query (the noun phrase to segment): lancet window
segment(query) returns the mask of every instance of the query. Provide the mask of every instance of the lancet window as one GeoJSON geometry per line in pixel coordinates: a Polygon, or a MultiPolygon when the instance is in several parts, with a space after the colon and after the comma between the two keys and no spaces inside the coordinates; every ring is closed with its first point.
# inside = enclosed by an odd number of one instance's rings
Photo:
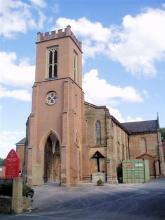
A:
{"type": "Polygon", "coordinates": [[[57,78],[58,76],[58,47],[51,47],[53,48],[49,48],[48,51],[48,78],[57,78]]]}
{"type": "Polygon", "coordinates": [[[100,145],[101,143],[101,124],[99,120],[97,120],[95,125],[96,133],[96,145],[100,145]]]}

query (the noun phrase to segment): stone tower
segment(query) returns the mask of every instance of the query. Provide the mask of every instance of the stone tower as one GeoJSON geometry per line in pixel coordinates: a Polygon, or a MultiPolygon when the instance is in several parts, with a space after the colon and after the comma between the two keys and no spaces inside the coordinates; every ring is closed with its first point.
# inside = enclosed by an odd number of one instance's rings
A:
{"type": "Polygon", "coordinates": [[[84,111],[84,98],[82,88],[82,77],[81,73],[82,69],[82,57],[81,42],[78,41],[72,32],[69,25],[63,30],[53,31],[50,33],[48,32],[44,34],[40,33],[37,34],[36,63],[35,82],[33,86],[32,101],[32,111],[28,119],[27,134],[27,145],[26,149],[27,155],[27,181],[34,185],[38,185],[48,181],[56,181],[63,185],[73,185],[82,179],[82,135],[84,111]]]}

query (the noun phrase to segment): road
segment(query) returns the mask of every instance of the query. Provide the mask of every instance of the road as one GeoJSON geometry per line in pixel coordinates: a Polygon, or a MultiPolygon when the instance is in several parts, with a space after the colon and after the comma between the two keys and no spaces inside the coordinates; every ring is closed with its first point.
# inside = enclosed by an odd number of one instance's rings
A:
{"type": "Polygon", "coordinates": [[[136,220],[158,220],[160,219],[165,220],[165,179],[158,179],[145,184],[130,184],[112,185],[106,184],[103,186],[96,186],[92,184],[83,184],[76,187],[58,187],[53,184],[50,184],[35,188],[35,195],[34,200],[33,211],[29,213],[25,213],[20,215],[0,215],[0,220],[25,220],[29,219],[34,220],[42,219],[65,220],[136,220]]]}

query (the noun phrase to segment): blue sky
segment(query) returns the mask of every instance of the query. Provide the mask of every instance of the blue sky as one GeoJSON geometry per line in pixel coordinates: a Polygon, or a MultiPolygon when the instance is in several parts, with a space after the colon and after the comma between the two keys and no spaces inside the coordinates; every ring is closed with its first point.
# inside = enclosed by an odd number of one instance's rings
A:
{"type": "Polygon", "coordinates": [[[15,148],[15,143],[25,136],[25,124],[28,116],[31,110],[31,89],[34,80],[35,64],[35,49],[36,33],[50,31],[55,29],[64,28],[70,24],[74,33],[83,43],[83,87],[86,100],[98,105],[106,105],[110,109],[110,113],[116,117],[121,122],[127,121],[148,120],[156,119],[158,111],[161,128],[165,126],[165,110],[164,91],[165,73],[165,2],[160,0],[90,0],[48,0],[0,0],[0,105],[0,157],[5,157],[11,148],[15,148]]]}

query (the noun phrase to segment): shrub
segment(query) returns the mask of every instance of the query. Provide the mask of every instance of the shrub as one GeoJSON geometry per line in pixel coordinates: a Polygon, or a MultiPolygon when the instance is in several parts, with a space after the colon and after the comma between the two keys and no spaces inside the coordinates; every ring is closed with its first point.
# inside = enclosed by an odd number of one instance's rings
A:
{"type": "MultiPolygon", "coordinates": [[[[1,179],[0,184],[0,195],[7,196],[12,196],[13,185],[13,181],[11,180],[4,180],[2,181],[1,179]]],[[[26,197],[30,196],[32,198],[34,195],[34,190],[29,186],[25,184],[23,184],[23,196],[27,196],[26,197]]]]}
{"type": "Polygon", "coordinates": [[[104,185],[104,183],[100,178],[97,182],[97,185],[100,186],[104,185]]]}
{"type": "Polygon", "coordinates": [[[28,196],[32,198],[34,195],[34,190],[29,186],[25,184],[23,186],[23,196],[29,197],[28,196]]]}

